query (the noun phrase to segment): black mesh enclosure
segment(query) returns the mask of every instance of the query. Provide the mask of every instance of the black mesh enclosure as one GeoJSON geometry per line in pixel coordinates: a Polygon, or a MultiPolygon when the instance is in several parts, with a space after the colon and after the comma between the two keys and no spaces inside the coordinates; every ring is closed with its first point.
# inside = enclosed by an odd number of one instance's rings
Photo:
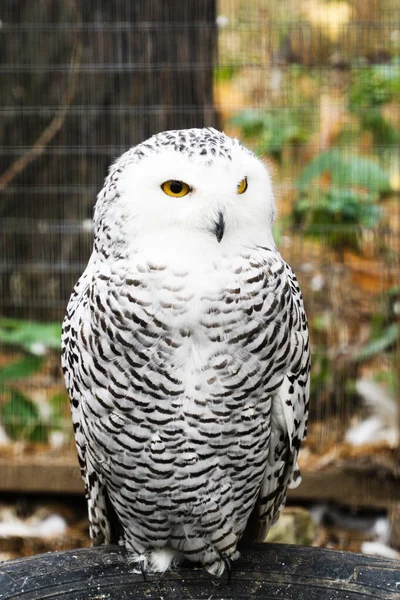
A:
{"type": "Polygon", "coordinates": [[[87,2],[63,1],[18,2],[6,0],[2,5],[1,47],[0,134],[2,141],[0,158],[1,222],[1,311],[3,315],[44,320],[61,319],[67,298],[89,254],[90,234],[82,234],[86,219],[91,219],[93,204],[111,161],[131,146],[162,130],[216,124],[212,85],[213,67],[216,45],[215,0],[196,3],[154,0],[104,2],[93,0],[87,2]]]}

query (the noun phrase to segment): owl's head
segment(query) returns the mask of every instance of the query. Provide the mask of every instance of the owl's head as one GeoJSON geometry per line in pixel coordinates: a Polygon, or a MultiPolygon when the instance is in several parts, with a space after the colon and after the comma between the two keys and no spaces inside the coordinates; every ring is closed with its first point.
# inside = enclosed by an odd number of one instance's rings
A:
{"type": "Polygon", "coordinates": [[[125,239],[155,238],[169,243],[192,240],[207,246],[211,244],[220,249],[238,245],[259,244],[273,244],[272,231],[275,209],[270,176],[264,164],[237,140],[211,128],[167,131],[156,135],[126,152],[111,167],[103,189],[99,194],[95,214],[95,228],[97,237],[112,223],[116,224],[125,239]]]}

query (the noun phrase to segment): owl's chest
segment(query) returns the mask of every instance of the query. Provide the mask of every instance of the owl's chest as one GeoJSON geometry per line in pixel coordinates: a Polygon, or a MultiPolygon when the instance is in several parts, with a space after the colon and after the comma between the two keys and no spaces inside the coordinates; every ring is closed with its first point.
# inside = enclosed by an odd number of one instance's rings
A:
{"type": "MultiPolygon", "coordinates": [[[[240,256],[235,258],[189,265],[185,267],[180,265],[173,267],[148,263],[145,271],[141,272],[139,264],[137,278],[133,283],[135,289],[131,298],[135,307],[131,306],[131,310],[136,310],[140,303],[144,313],[156,322],[162,322],[162,333],[176,342],[180,338],[186,339],[186,345],[200,345],[204,341],[214,342],[221,341],[241,323],[247,322],[258,315],[248,310],[249,306],[263,301],[265,274],[259,263],[251,265],[249,261],[240,256]]],[[[145,328],[150,326],[147,318],[145,328]]],[[[132,283],[128,277],[127,284],[132,283]]]]}
{"type": "MultiPolygon", "coordinates": [[[[123,269],[108,276],[97,277],[95,289],[91,294],[93,342],[99,346],[98,356],[106,358],[118,355],[118,361],[113,360],[113,384],[126,391],[127,382],[134,395],[136,411],[139,400],[145,405],[151,399],[152,407],[161,405],[160,419],[170,419],[164,413],[163,399],[169,398],[168,410],[186,413],[186,427],[191,428],[192,416],[194,432],[200,418],[215,420],[209,411],[215,409],[221,419],[232,425],[233,413],[240,419],[244,408],[256,406],[267,379],[274,383],[274,368],[271,362],[271,347],[281,353],[287,352],[280,339],[286,334],[284,328],[274,331],[275,311],[280,310],[277,298],[276,282],[280,278],[271,271],[271,261],[245,255],[234,260],[217,263],[210,268],[178,268],[154,261],[136,264],[134,269],[123,269]]],[[[131,403],[124,390],[125,402],[131,403]]],[[[105,375],[104,385],[110,385],[105,375]]]]}
{"type": "Polygon", "coordinates": [[[102,305],[106,308],[104,315],[109,321],[110,331],[122,329],[123,338],[143,347],[143,353],[149,355],[149,361],[173,356],[176,364],[190,361],[200,366],[209,360],[212,355],[225,347],[234,354],[238,345],[231,343],[240,331],[252,331],[263,319],[261,312],[268,290],[268,271],[265,257],[247,252],[233,257],[221,257],[217,260],[203,259],[174,261],[172,265],[162,260],[139,260],[129,265],[117,265],[109,278],[97,278],[93,302],[94,307],[102,305]]]}

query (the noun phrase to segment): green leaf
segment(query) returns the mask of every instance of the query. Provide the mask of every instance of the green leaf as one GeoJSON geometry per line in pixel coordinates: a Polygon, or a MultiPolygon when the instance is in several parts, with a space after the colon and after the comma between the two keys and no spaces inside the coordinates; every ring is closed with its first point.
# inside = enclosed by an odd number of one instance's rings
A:
{"type": "Polygon", "coordinates": [[[4,318],[0,318],[0,342],[7,344],[23,347],[28,352],[36,353],[34,345],[43,345],[44,352],[47,348],[60,349],[61,325],[58,323],[43,323],[25,320],[19,320],[4,318]]]}
{"type": "Polygon", "coordinates": [[[297,184],[300,190],[306,192],[308,187],[315,179],[321,177],[325,172],[329,174],[332,186],[345,187],[353,187],[366,189],[371,193],[381,193],[390,190],[390,181],[388,173],[380,167],[380,165],[372,159],[352,154],[336,149],[331,149],[321,153],[310,162],[300,175],[297,184]]]}
{"type": "Polygon", "coordinates": [[[213,75],[214,81],[218,82],[219,81],[230,81],[234,76],[238,69],[237,65],[225,65],[214,68],[213,75]]]}
{"type": "Polygon", "coordinates": [[[398,389],[398,374],[396,369],[389,369],[388,371],[384,371],[376,373],[373,377],[376,382],[382,383],[387,386],[394,396],[397,397],[398,389]]]}
{"type": "Polygon", "coordinates": [[[33,356],[27,356],[8,365],[6,365],[0,368],[0,385],[8,381],[26,378],[39,371],[43,363],[43,359],[41,357],[33,356]]]}
{"type": "Polygon", "coordinates": [[[10,387],[7,391],[8,401],[3,404],[1,412],[3,425],[8,436],[13,440],[36,441],[46,441],[47,437],[46,430],[42,424],[37,406],[26,396],[18,390],[10,387]]]}
{"type": "Polygon", "coordinates": [[[392,298],[397,299],[397,298],[400,294],[400,285],[394,285],[394,286],[384,292],[384,293],[388,298],[392,298]]]}
{"type": "Polygon", "coordinates": [[[398,143],[400,138],[399,133],[390,122],[383,118],[380,109],[374,108],[367,108],[361,112],[360,117],[361,126],[365,130],[372,131],[375,145],[393,145],[398,143]]]}
{"type": "Polygon", "coordinates": [[[352,112],[362,114],[366,107],[378,107],[391,101],[395,95],[399,93],[400,77],[400,66],[395,59],[390,65],[376,65],[355,70],[351,86],[349,92],[349,108],[352,112]]]}
{"type": "Polygon", "coordinates": [[[329,323],[328,323],[325,315],[318,314],[312,319],[311,324],[312,328],[316,330],[317,331],[327,331],[329,328],[329,323]]]}
{"type": "Polygon", "coordinates": [[[349,188],[330,188],[326,193],[312,185],[307,198],[305,189],[293,209],[293,221],[295,225],[301,227],[304,235],[317,236],[323,234],[326,241],[332,248],[339,250],[350,248],[359,251],[359,236],[362,227],[374,227],[381,217],[382,212],[380,206],[373,202],[374,195],[365,193],[349,188]]]}
{"type": "Polygon", "coordinates": [[[261,134],[264,128],[264,119],[262,115],[259,111],[249,110],[245,110],[234,116],[230,119],[230,123],[241,128],[243,136],[247,138],[250,137],[261,134]]]}
{"type": "Polygon", "coordinates": [[[376,339],[374,339],[365,345],[358,354],[354,357],[353,361],[363,361],[383,352],[397,342],[399,335],[399,328],[398,324],[394,323],[385,328],[381,336],[376,339]]]}
{"type": "Polygon", "coordinates": [[[230,123],[241,128],[243,137],[248,138],[258,138],[256,145],[256,153],[271,153],[278,157],[284,147],[291,144],[297,144],[305,142],[309,135],[309,126],[308,128],[309,115],[302,111],[291,109],[280,108],[279,110],[260,111],[252,110],[245,110],[231,118],[230,123]]]}
{"type": "Polygon", "coordinates": [[[70,422],[69,411],[69,398],[67,394],[60,393],[56,394],[50,398],[50,403],[52,411],[51,422],[52,430],[58,429],[62,430],[65,428],[66,414],[68,414],[68,422],[70,422]]]}

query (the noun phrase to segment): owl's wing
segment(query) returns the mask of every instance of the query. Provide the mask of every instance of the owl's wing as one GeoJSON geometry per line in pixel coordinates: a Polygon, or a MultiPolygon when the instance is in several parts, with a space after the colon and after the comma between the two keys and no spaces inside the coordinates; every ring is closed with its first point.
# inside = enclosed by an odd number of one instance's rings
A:
{"type": "Polygon", "coordinates": [[[297,464],[297,458],[301,442],[306,438],[309,394],[310,354],[308,340],[308,327],[301,294],[296,278],[289,266],[285,265],[287,279],[290,287],[290,293],[286,301],[292,303],[290,324],[282,324],[282,327],[288,327],[287,335],[290,339],[290,347],[281,383],[272,396],[270,450],[258,500],[249,521],[245,536],[262,542],[271,525],[278,519],[280,510],[285,504],[288,487],[297,487],[301,481],[300,471],[297,464]]]}
{"type": "Polygon", "coordinates": [[[70,399],[70,404],[77,451],[81,474],[85,484],[90,526],[90,536],[93,541],[94,545],[117,542],[120,528],[113,509],[108,498],[106,486],[101,473],[87,449],[84,418],[82,414],[82,399],[85,392],[80,386],[81,362],[82,358],[79,346],[78,329],[86,322],[90,321],[89,296],[90,284],[92,279],[91,262],[89,261],[87,268],[77,283],[71,296],[63,324],[62,339],[62,366],[66,384],[70,399]]]}

